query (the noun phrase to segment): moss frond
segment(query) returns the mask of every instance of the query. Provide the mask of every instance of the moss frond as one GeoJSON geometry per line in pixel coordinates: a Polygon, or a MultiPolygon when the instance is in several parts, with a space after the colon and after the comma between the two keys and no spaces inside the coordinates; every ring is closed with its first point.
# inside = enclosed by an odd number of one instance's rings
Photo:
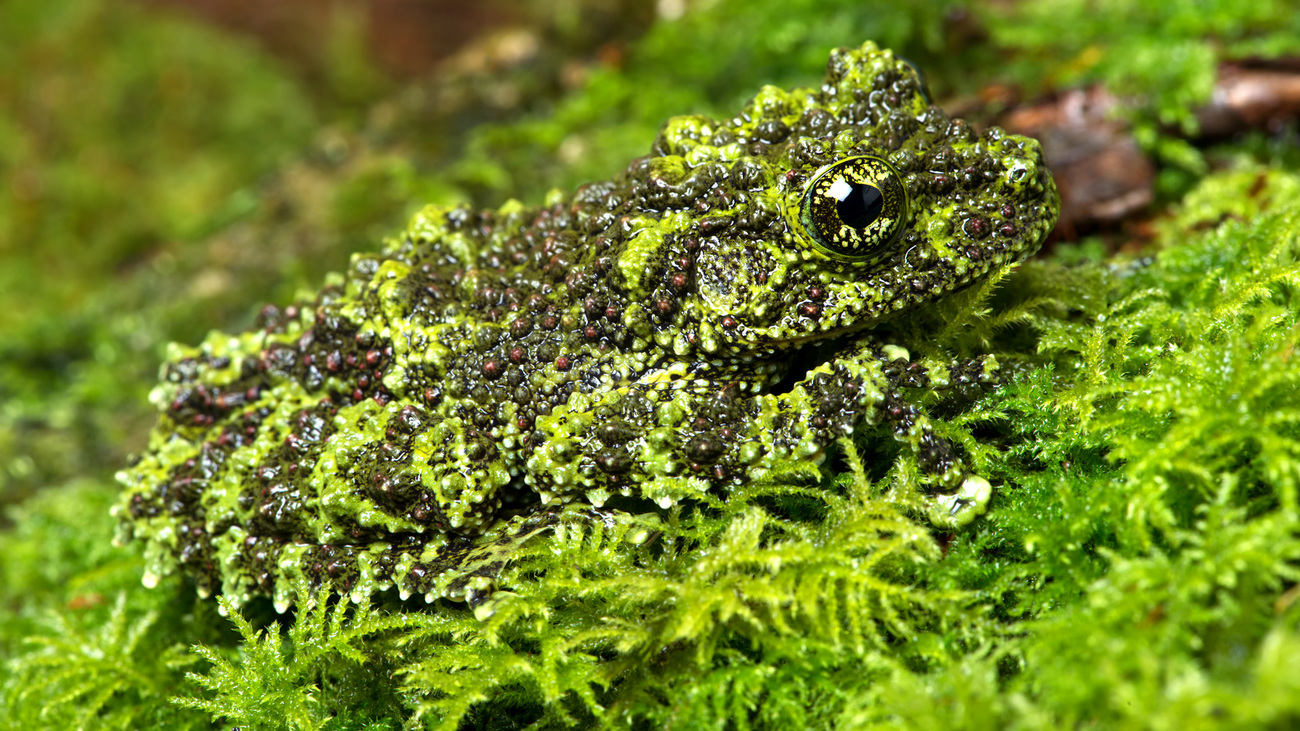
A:
{"type": "Polygon", "coordinates": [[[209,713],[214,719],[265,728],[304,730],[351,728],[351,723],[364,722],[369,728],[387,728],[382,711],[393,711],[398,706],[387,678],[376,674],[386,663],[374,663],[364,644],[365,639],[415,624],[413,617],[375,611],[367,602],[351,607],[343,597],[314,597],[301,579],[295,591],[299,614],[283,636],[276,625],[258,630],[224,595],[217,600],[243,639],[237,656],[203,645],[193,647],[194,654],[210,665],[204,673],[188,673],[187,678],[207,693],[204,697],[184,696],[174,699],[175,704],[209,713]]]}
{"type": "Polygon", "coordinates": [[[28,651],[9,661],[12,680],[7,690],[8,721],[13,727],[84,728],[130,728],[139,722],[138,710],[165,698],[171,689],[164,684],[162,668],[179,668],[193,662],[181,648],[172,646],[158,655],[146,637],[153,630],[159,614],[155,611],[138,615],[128,611],[125,594],[119,594],[104,624],[97,626],[74,622],[65,614],[49,612],[42,618],[43,632],[27,637],[28,651]]]}

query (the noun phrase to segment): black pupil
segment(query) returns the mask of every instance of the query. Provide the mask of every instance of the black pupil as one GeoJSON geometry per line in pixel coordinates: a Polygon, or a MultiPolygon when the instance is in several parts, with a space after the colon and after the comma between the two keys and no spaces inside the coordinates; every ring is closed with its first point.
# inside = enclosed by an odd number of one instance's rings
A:
{"type": "Polygon", "coordinates": [[[849,183],[842,181],[847,183],[850,189],[847,195],[840,199],[836,205],[836,211],[841,221],[846,225],[855,229],[863,229],[875,221],[879,217],[883,207],[883,197],[879,189],[871,185],[863,183],[849,183]]]}

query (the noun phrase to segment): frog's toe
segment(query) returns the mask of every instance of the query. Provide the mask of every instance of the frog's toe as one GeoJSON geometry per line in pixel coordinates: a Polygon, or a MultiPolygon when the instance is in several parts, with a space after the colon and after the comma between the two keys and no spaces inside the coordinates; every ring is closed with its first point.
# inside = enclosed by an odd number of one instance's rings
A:
{"type": "Polygon", "coordinates": [[[992,487],[988,480],[977,475],[969,475],[963,481],[957,492],[950,494],[931,497],[928,512],[929,521],[938,528],[959,529],[969,524],[977,517],[985,513],[992,493],[992,487]]]}

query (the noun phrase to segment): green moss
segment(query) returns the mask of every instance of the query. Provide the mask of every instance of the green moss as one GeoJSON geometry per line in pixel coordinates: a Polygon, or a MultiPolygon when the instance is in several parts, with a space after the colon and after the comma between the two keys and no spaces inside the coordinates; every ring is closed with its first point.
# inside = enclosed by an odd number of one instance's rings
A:
{"type": "Polygon", "coordinates": [[[113,496],[100,482],[85,481],[43,491],[9,514],[14,527],[0,534],[0,587],[4,587],[0,615],[0,654],[8,660],[0,669],[1,728],[61,728],[204,727],[202,715],[174,710],[167,700],[180,691],[184,669],[196,663],[178,636],[216,642],[226,633],[213,608],[194,603],[190,592],[176,585],[154,593],[139,592],[138,575],[142,563],[137,553],[111,548],[112,528],[100,518],[113,496]]]}

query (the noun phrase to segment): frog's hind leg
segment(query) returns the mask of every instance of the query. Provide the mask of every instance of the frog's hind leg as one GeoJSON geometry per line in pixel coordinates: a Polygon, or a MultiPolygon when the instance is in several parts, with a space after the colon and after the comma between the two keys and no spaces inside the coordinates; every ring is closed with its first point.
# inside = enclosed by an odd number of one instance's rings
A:
{"type": "Polygon", "coordinates": [[[492,564],[475,550],[483,533],[497,529],[501,493],[513,481],[504,456],[489,433],[448,412],[439,413],[400,399],[386,402],[368,399],[337,409],[332,421],[339,428],[325,441],[308,474],[296,478],[311,501],[312,527],[296,536],[279,536],[255,529],[261,524],[251,521],[249,532],[231,536],[237,541],[229,553],[243,564],[239,576],[268,576],[278,607],[291,603],[293,587],[299,577],[311,588],[327,588],[359,599],[394,585],[404,596],[418,594],[430,599],[445,596],[462,597],[472,590],[481,590],[492,564]]]}

